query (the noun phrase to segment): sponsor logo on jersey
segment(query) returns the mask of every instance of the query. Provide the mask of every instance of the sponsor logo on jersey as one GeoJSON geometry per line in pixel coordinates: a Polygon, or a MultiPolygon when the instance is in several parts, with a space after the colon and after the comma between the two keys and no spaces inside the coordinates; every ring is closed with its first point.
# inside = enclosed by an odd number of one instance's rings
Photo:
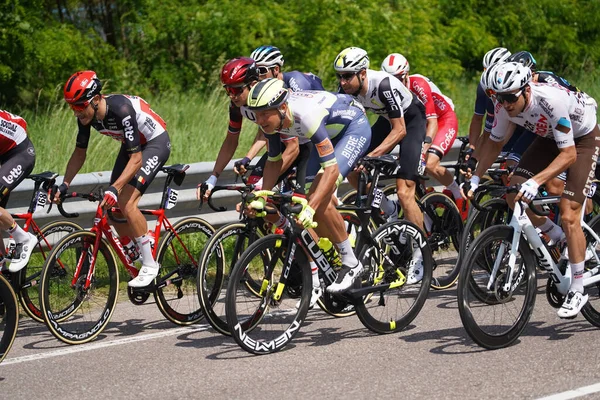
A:
{"type": "Polygon", "coordinates": [[[159,164],[158,156],[154,156],[146,160],[146,165],[142,167],[141,170],[143,172],[147,175],[151,175],[152,173],[156,168],[159,164]]]}
{"type": "Polygon", "coordinates": [[[352,136],[348,140],[341,153],[342,157],[346,158],[348,167],[353,167],[358,157],[364,148],[366,144],[367,140],[364,136],[359,138],[352,136]]]}
{"type": "Polygon", "coordinates": [[[302,90],[299,86],[295,78],[290,78],[289,83],[288,81],[288,86],[294,91],[300,91],[302,90]]]}
{"type": "Polygon", "coordinates": [[[27,153],[31,156],[35,156],[35,149],[32,147],[28,147],[27,149],[27,153]]]}
{"type": "Polygon", "coordinates": [[[134,129],[131,123],[131,116],[129,115],[122,120],[122,121],[125,139],[129,141],[133,141],[134,135],[134,129]]]}
{"type": "Polygon", "coordinates": [[[332,113],[332,118],[340,117],[343,118],[352,120],[358,113],[356,110],[352,109],[343,109],[341,110],[334,110],[332,113]]]}
{"type": "Polygon", "coordinates": [[[333,146],[330,140],[326,139],[321,142],[317,144],[316,145],[317,151],[320,157],[322,158],[332,154],[334,150],[333,146]]]}
{"type": "Polygon", "coordinates": [[[540,99],[539,104],[543,111],[547,114],[550,119],[552,119],[554,118],[553,113],[553,108],[544,98],[540,99]]]}
{"type": "Polygon", "coordinates": [[[156,130],[156,125],[154,121],[151,118],[147,117],[146,116],[145,124],[147,127],[153,131],[156,130]]]}
{"type": "Polygon", "coordinates": [[[1,119],[0,120],[0,129],[5,133],[12,134],[16,133],[17,129],[17,124],[12,123],[8,121],[1,119]]]}
{"type": "Polygon", "coordinates": [[[381,92],[388,102],[389,107],[391,111],[398,111],[399,109],[398,105],[391,91],[387,90],[381,92]]]}
{"type": "Polygon", "coordinates": [[[23,172],[22,166],[21,165],[17,165],[17,166],[13,168],[9,171],[7,176],[3,176],[2,178],[8,185],[13,184],[16,179],[18,179],[23,172]]]}
{"type": "Polygon", "coordinates": [[[540,115],[539,119],[538,120],[535,125],[535,133],[540,136],[544,136],[547,134],[548,130],[548,120],[544,115],[540,115]]]}

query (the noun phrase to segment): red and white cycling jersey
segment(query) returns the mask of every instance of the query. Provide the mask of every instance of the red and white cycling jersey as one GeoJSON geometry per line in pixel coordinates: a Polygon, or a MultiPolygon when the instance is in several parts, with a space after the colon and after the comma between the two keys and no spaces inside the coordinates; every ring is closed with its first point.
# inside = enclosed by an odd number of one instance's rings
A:
{"type": "Polygon", "coordinates": [[[0,110],[0,155],[4,154],[25,140],[27,136],[27,124],[24,119],[5,110],[0,110]]]}
{"type": "Polygon", "coordinates": [[[428,78],[422,75],[416,74],[409,76],[409,82],[408,87],[419,99],[424,104],[426,111],[426,118],[439,118],[448,112],[453,111],[454,109],[454,105],[451,99],[444,95],[442,93],[438,87],[428,78]]]}

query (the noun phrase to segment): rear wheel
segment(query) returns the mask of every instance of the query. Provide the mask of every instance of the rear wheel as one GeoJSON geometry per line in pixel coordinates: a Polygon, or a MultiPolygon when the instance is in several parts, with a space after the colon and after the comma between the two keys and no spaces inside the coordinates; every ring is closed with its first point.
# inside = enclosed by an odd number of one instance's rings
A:
{"type": "Polygon", "coordinates": [[[19,317],[19,313],[16,296],[10,284],[4,276],[0,275],[0,362],[5,358],[13,343],[17,333],[19,317]]]}

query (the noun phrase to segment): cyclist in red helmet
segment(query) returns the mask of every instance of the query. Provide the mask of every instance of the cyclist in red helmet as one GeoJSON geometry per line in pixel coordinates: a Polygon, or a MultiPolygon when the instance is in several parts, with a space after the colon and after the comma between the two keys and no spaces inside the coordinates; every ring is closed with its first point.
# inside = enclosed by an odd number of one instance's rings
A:
{"type": "Polygon", "coordinates": [[[142,267],[137,277],[128,282],[130,287],[145,287],[152,283],[158,274],[159,266],[153,258],[150,240],[146,235],[148,229],[146,220],[138,208],[138,202],[160,169],[169,158],[171,145],[164,120],[150,108],[149,104],[140,97],[127,95],[101,95],[102,84],[93,71],[81,71],[72,75],[64,85],[64,97],[77,118],[78,130],[75,149],[68,162],[63,182],[58,188],[54,201],[58,201],[60,194],[65,192],[85,161],[90,134],[92,127],[102,134],[109,136],[122,143],[111,176],[110,185],[106,190],[101,205],[106,208],[118,205],[128,224],[113,223],[121,237],[135,238],[141,254],[142,267]]]}
{"type": "MultiPolygon", "coordinates": [[[[221,73],[221,81],[230,99],[229,112],[230,119],[227,134],[218,154],[212,174],[206,182],[208,189],[203,196],[207,199],[216,184],[219,176],[233,157],[239,143],[239,138],[243,117],[255,123],[256,118],[253,112],[246,108],[245,104],[250,88],[259,81],[259,70],[253,58],[243,57],[230,59],[223,67],[221,73]]],[[[296,137],[286,137],[281,140],[285,144],[280,180],[287,176],[296,165],[298,171],[297,178],[299,188],[304,189],[304,172],[312,144],[308,142],[301,145],[296,137]]],[[[246,168],[250,162],[266,144],[266,140],[259,128],[254,142],[244,158],[235,162],[234,167],[235,172],[242,174],[246,172],[246,168]]],[[[249,183],[260,184],[263,170],[267,157],[266,153],[257,164],[249,179],[249,183]]],[[[198,200],[201,194],[199,185],[197,192],[198,200]]]]}
{"type": "Polygon", "coordinates": [[[7,254],[4,246],[4,242],[0,240],[0,266],[4,266],[5,262],[10,262],[8,269],[12,272],[17,272],[27,265],[31,254],[38,241],[36,236],[24,231],[14,220],[10,214],[5,209],[11,191],[32,172],[35,164],[35,150],[27,135],[27,123],[23,118],[0,109],[0,229],[9,233],[12,237],[10,244],[11,251],[7,254]]]}

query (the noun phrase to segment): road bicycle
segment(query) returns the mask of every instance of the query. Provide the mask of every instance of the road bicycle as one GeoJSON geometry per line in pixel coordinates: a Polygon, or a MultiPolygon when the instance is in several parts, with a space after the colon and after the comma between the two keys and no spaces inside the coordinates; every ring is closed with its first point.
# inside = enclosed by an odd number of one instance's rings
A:
{"type": "MultiPolygon", "coordinates": [[[[44,266],[41,277],[40,302],[44,319],[53,335],[60,340],[70,344],[85,343],[97,337],[107,325],[115,308],[119,289],[119,280],[125,281],[136,276],[138,271],[109,222],[108,214],[98,205],[93,226],[90,231],[75,232],[65,237],[51,252],[44,266]],[[114,253],[125,267],[124,275],[120,277],[114,253]]],[[[203,317],[196,290],[197,261],[203,247],[214,232],[214,228],[201,218],[187,217],[172,225],[165,214],[165,210],[173,207],[177,201],[177,192],[169,186],[173,180],[179,186],[189,166],[178,164],[160,169],[167,174],[160,207],[155,210],[140,210],[143,214],[157,216],[157,223],[153,233],[157,243],[153,250],[154,259],[162,266],[154,283],[145,288],[127,289],[131,301],[135,304],[142,304],[152,293],[160,311],[170,321],[179,325],[189,325],[197,322],[203,317]]],[[[83,198],[93,202],[101,202],[102,196],[96,193],[87,194],[71,193],[66,198],[83,198]]]]}
{"type": "MultiPolygon", "coordinates": [[[[522,202],[516,202],[509,225],[489,227],[474,240],[466,255],[458,283],[458,306],[462,322],[469,336],[479,345],[488,349],[504,348],[515,342],[525,329],[533,311],[537,288],[536,265],[548,275],[546,286],[546,298],[553,307],[560,308],[571,283],[570,266],[565,255],[566,248],[561,252],[556,247],[548,248],[529,219],[522,202]]],[[[600,240],[600,217],[595,217],[588,225],[582,218],[581,223],[586,239],[586,255],[584,285],[589,300],[582,310],[583,316],[594,325],[600,327],[600,260],[597,251],[600,240]]],[[[536,197],[528,208],[538,215],[548,215],[547,211],[538,210],[538,206],[554,204],[560,201],[560,197],[536,197]]],[[[488,189],[516,193],[520,189],[516,186],[506,187],[497,186],[488,189]]],[[[476,202],[471,202],[474,206],[479,207],[476,202]]]]}
{"type": "Polygon", "coordinates": [[[4,276],[0,275],[0,362],[2,362],[8,353],[14,341],[18,329],[19,317],[19,312],[17,298],[11,284],[4,276]]]}
{"type": "MultiPolygon", "coordinates": [[[[52,206],[48,201],[47,194],[53,185],[58,174],[48,171],[38,174],[32,174],[27,177],[34,182],[32,194],[27,211],[23,213],[10,213],[13,218],[22,222],[23,229],[36,235],[38,243],[32,253],[28,263],[24,268],[17,272],[12,273],[6,268],[1,272],[11,284],[26,314],[37,322],[43,322],[39,302],[39,282],[43,264],[52,247],[68,234],[83,229],[80,225],[70,221],[53,221],[41,227],[36,223],[35,218],[39,214],[50,211],[52,206]]],[[[76,218],[78,214],[70,214],[65,212],[60,204],[58,209],[65,218],[76,218]]]]}
{"type": "MultiPolygon", "coordinates": [[[[324,277],[326,287],[336,280],[337,273],[308,231],[293,224],[281,234],[272,234],[259,239],[250,245],[233,268],[227,291],[226,302],[228,324],[232,329],[232,336],[243,349],[254,354],[268,354],[279,350],[289,343],[298,332],[307,314],[312,288],[312,279],[307,257],[315,261],[324,277]],[[291,296],[286,289],[294,260],[300,268],[301,291],[299,305],[297,297],[291,296]],[[261,282],[259,296],[248,291],[243,278],[248,275],[261,282]]],[[[367,328],[379,333],[398,332],[407,326],[418,314],[426,300],[430,285],[432,266],[431,253],[423,232],[411,223],[401,220],[384,224],[371,235],[369,229],[371,212],[379,210],[379,199],[375,197],[379,172],[397,162],[396,157],[388,155],[376,158],[364,158],[365,166],[374,169],[374,183],[366,198],[358,197],[356,205],[341,206],[347,211],[354,211],[359,223],[346,226],[357,235],[355,250],[364,266],[364,270],[354,287],[343,294],[331,296],[354,305],[358,317],[367,328]],[[413,252],[413,247],[419,247],[423,256],[423,279],[412,285],[406,284],[409,265],[413,252]]],[[[306,203],[306,199],[295,196],[262,191],[255,196],[269,196],[288,219],[293,221],[306,203]]]]}

